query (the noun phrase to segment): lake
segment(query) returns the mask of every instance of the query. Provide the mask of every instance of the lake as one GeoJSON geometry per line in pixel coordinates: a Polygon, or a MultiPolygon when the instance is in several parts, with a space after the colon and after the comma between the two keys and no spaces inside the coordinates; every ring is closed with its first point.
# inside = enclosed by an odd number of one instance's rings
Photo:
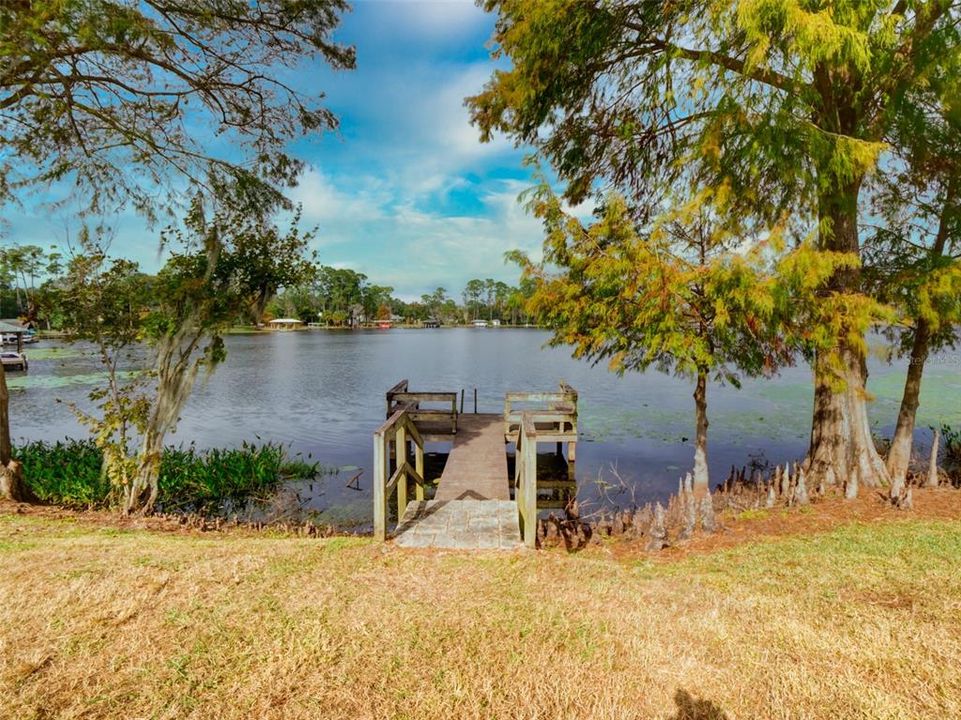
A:
{"type": "MultiPolygon", "coordinates": [[[[570,358],[570,349],[545,347],[549,333],[533,329],[437,329],[286,332],[228,336],[228,359],[209,380],[199,382],[171,442],[226,447],[257,440],[278,442],[337,471],[299,489],[306,506],[337,522],[368,522],[371,515],[370,476],[372,433],[384,420],[384,392],[402,378],[409,378],[411,390],[467,391],[466,411],[473,411],[472,390],[477,387],[480,412],[502,412],[504,393],[509,390],[552,390],[563,379],[579,391],[580,431],[576,469],[580,496],[589,502],[640,502],[664,498],[693,463],[693,384],[654,371],[619,377],[598,366],[570,358]],[[359,490],[348,488],[345,483],[360,471],[359,490]]],[[[722,480],[732,464],[743,465],[750,461],[780,463],[802,457],[807,447],[812,397],[810,368],[801,364],[772,379],[745,380],[742,389],[712,385],[709,389],[709,456],[713,482],[722,480]]],[[[28,349],[29,374],[9,373],[13,438],[53,440],[86,435],[67,405],[90,406],[85,396],[103,376],[90,347],[45,341],[28,349]]],[[[919,442],[927,444],[930,424],[961,425],[961,353],[946,350],[928,360],[919,414],[919,442]]],[[[897,415],[906,363],[890,363],[871,357],[869,389],[876,397],[870,410],[877,432],[890,432],[897,415]]]]}

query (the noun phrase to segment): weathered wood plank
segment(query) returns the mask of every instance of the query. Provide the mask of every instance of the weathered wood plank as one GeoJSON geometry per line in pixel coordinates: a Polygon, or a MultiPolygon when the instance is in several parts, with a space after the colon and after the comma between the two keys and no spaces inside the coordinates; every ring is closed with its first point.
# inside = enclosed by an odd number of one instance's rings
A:
{"type": "Polygon", "coordinates": [[[457,435],[453,436],[453,445],[442,475],[435,498],[439,500],[454,500],[466,497],[477,499],[510,500],[510,487],[504,438],[500,425],[502,416],[490,414],[469,415],[461,416],[457,435]]]}
{"type": "Polygon", "coordinates": [[[565,402],[569,402],[571,398],[567,393],[557,392],[523,392],[513,391],[506,393],[505,399],[513,404],[519,402],[543,403],[554,402],[558,403],[565,402]]]}
{"type": "Polygon", "coordinates": [[[457,396],[456,392],[414,392],[404,391],[393,394],[392,399],[396,402],[448,402],[452,403],[452,407],[456,407],[456,400],[457,396]]]}
{"type": "MultiPolygon", "coordinates": [[[[385,533],[387,499],[396,487],[399,515],[407,509],[409,482],[414,480],[417,502],[409,505],[415,508],[467,507],[459,503],[507,502],[517,510],[509,524],[519,521],[525,545],[535,547],[538,507],[561,507],[564,501],[538,498],[538,490],[568,490],[576,486],[572,480],[550,480],[537,483],[537,445],[542,442],[563,443],[568,443],[569,462],[573,462],[577,433],[577,392],[567,384],[560,383],[560,392],[510,392],[505,395],[504,413],[500,415],[461,415],[457,413],[456,392],[410,392],[404,380],[388,393],[388,419],[375,434],[375,465],[380,468],[380,492],[375,488],[375,534],[381,538],[385,533]],[[447,440],[453,445],[433,501],[424,501],[424,441],[447,440]],[[513,439],[517,444],[515,468],[515,501],[511,503],[505,439],[513,439]],[[390,448],[396,448],[397,468],[388,479],[390,448]],[[450,403],[450,410],[421,407],[426,403],[450,403]],[[412,460],[408,448],[410,440],[414,444],[412,460]],[[513,404],[541,406],[515,408],[513,404]]],[[[452,547],[461,547],[473,521],[461,526],[460,518],[466,511],[451,509],[450,522],[460,528],[448,538],[452,547]]],[[[428,509],[421,515],[406,516],[401,532],[417,534],[419,525],[439,516],[428,509]]],[[[436,544],[436,538],[428,537],[436,528],[426,528],[410,542],[436,544]]],[[[477,527],[494,522],[485,515],[477,527]]]]}
{"type": "Polygon", "coordinates": [[[517,502],[524,502],[525,510],[524,514],[525,520],[522,530],[522,537],[524,544],[531,548],[536,547],[537,503],[537,446],[536,431],[533,423],[527,417],[522,422],[522,427],[525,477],[522,486],[522,499],[517,502]]]}
{"type": "Polygon", "coordinates": [[[406,420],[397,428],[396,439],[396,451],[397,465],[401,472],[397,480],[397,497],[398,517],[403,514],[404,509],[407,507],[408,493],[408,470],[409,466],[408,459],[407,425],[409,424],[406,420]]]}
{"type": "Polygon", "coordinates": [[[386,527],[387,519],[386,464],[386,451],[383,435],[375,433],[373,440],[373,487],[372,491],[374,508],[374,535],[376,540],[385,542],[387,533],[386,527]]]}
{"type": "Polygon", "coordinates": [[[415,479],[416,483],[415,492],[416,501],[425,501],[424,460],[424,452],[423,441],[415,441],[415,479]]]}
{"type": "Polygon", "coordinates": [[[403,392],[407,391],[408,387],[408,379],[403,379],[396,384],[385,393],[389,397],[396,393],[403,392]]]}

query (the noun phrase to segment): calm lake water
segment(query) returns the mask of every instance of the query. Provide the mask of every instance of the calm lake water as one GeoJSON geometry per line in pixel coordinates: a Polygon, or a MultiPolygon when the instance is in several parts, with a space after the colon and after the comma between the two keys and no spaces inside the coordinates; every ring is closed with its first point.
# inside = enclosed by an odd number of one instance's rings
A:
{"type": "MultiPolygon", "coordinates": [[[[467,391],[466,411],[473,410],[472,391],[477,387],[480,412],[501,412],[506,390],[552,390],[562,379],[580,391],[580,439],[576,471],[582,498],[601,502],[600,484],[621,478],[633,488],[633,501],[663,498],[692,464],[693,406],[691,383],[655,372],[617,377],[604,368],[572,359],[568,349],[544,347],[549,335],[538,329],[448,329],[426,330],[318,331],[228,336],[228,359],[208,381],[199,383],[170,442],[226,447],[256,440],[278,442],[339,471],[299,489],[306,505],[334,521],[365,521],[371,516],[370,479],[372,432],[384,419],[384,392],[402,378],[409,378],[411,390],[467,391]],[[362,470],[357,491],[345,483],[362,470]]],[[[799,458],[806,451],[811,409],[811,373],[803,364],[769,380],[747,380],[741,389],[713,386],[709,389],[710,461],[714,481],[721,481],[732,464],[745,465],[753,458],[778,463],[799,458]]],[[[50,440],[85,436],[66,403],[89,405],[85,396],[103,376],[89,348],[44,341],[29,349],[30,374],[9,373],[13,437],[50,440]]],[[[919,441],[926,442],[927,426],[943,423],[961,426],[961,352],[949,351],[932,357],[925,377],[919,420],[919,441]]],[[[906,364],[889,364],[872,358],[869,389],[876,397],[870,412],[879,432],[889,432],[896,417],[906,364]]],[[[622,491],[608,490],[616,503],[631,502],[622,491]]]]}

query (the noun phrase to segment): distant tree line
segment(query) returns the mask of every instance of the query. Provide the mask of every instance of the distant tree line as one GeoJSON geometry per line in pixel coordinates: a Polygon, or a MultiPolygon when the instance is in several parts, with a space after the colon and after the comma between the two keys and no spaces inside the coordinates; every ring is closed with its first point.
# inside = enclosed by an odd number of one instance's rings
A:
{"type": "Polygon", "coordinates": [[[370,282],[366,275],[348,268],[338,268],[321,265],[306,282],[287,288],[267,306],[270,317],[292,317],[307,322],[343,327],[388,320],[412,324],[433,320],[446,325],[466,323],[481,319],[509,324],[536,324],[536,318],[530,314],[527,302],[533,294],[534,284],[530,279],[522,279],[518,286],[511,286],[501,281],[473,279],[468,282],[460,295],[462,301],[459,305],[445,287],[438,287],[431,292],[422,294],[418,300],[406,301],[394,296],[394,288],[370,282]]]}
{"type": "MultiPolygon", "coordinates": [[[[230,322],[235,326],[254,325],[282,316],[337,327],[350,327],[389,319],[410,324],[434,320],[446,325],[470,323],[478,319],[513,325],[539,324],[528,308],[536,286],[531,278],[523,278],[516,287],[490,278],[469,280],[460,294],[460,303],[441,286],[411,302],[395,297],[393,287],[372,283],[366,275],[356,270],[317,264],[315,255],[306,248],[310,236],[292,230],[284,237],[272,226],[266,226],[237,239],[236,257],[244,268],[248,296],[235,306],[230,322]]],[[[20,319],[46,330],[70,331],[74,329],[64,305],[65,291],[78,260],[92,251],[85,240],[74,258],[54,247],[48,250],[36,245],[12,245],[0,250],[0,316],[20,319]]],[[[146,304],[151,304],[155,277],[143,272],[138,264],[129,262],[128,273],[139,278],[146,304]]]]}

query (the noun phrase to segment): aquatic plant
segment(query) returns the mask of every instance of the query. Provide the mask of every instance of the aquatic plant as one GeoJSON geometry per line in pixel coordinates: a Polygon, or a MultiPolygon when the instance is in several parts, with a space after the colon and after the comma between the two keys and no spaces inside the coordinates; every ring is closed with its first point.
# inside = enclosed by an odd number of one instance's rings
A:
{"type": "MultiPolygon", "coordinates": [[[[158,506],[168,512],[185,511],[211,513],[248,502],[265,499],[285,481],[312,478],[322,471],[320,465],[298,455],[290,459],[284,446],[272,443],[260,445],[245,442],[240,448],[199,450],[194,446],[166,447],[161,455],[158,506]]],[[[103,454],[93,441],[67,439],[53,443],[38,441],[17,447],[17,457],[23,462],[26,484],[41,502],[76,508],[101,508],[114,505],[117,498],[103,469],[103,454]]]]}
{"type": "Polygon", "coordinates": [[[941,428],[942,441],[943,443],[942,450],[944,459],[943,462],[945,468],[952,480],[957,481],[961,480],[961,429],[955,429],[945,423],[941,428]]]}
{"type": "Polygon", "coordinates": [[[66,439],[52,443],[40,441],[30,442],[17,448],[14,455],[22,462],[25,481],[28,487],[41,502],[76,508],[93,508],[107,505],[111,485],[102,471],[102,454],[92,440],[80,440],[66,439]]]}
{"type": "Polygon", "coordinates": [[[192,446],[165,449],[160,462],[158,508],[166,511],[187,510],[195,512],[214,512],[227,506],[241,504],[250,500],[264,500],[285,480],[310,478],[317,474],[319,463],[311,464],[300,459],[288,459],[284,447],[278,444],[268,443],[259,446],[245,443],[240,448],[199,450],[192,446]]]}

